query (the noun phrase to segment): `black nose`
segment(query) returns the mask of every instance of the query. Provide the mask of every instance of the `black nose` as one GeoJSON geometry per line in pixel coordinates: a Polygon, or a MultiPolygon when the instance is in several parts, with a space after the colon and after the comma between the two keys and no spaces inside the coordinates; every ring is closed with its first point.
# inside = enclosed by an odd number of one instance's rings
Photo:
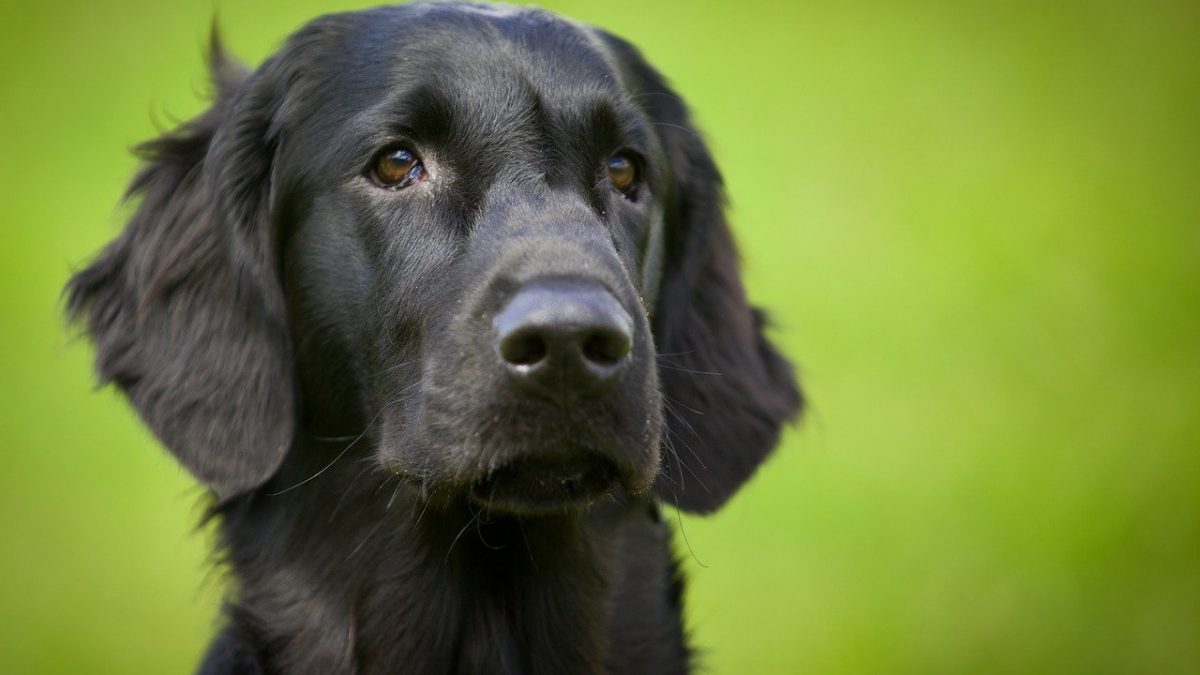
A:
{"type": "Polygon", "coordinates": [[[633,339],[633,321],[615,297],[604,288],[594,283],[563,281],[538,281],[521,288],[494,319],[499,357],[508,371],[518,382],[559,393],[598,394],[614,381],[629,360],[633,339]]]}

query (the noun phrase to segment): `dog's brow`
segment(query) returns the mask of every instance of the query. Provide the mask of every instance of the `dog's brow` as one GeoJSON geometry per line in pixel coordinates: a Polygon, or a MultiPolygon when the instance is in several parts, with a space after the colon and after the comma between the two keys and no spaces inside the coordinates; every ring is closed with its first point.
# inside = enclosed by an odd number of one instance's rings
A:
{"type": "Polygon", "coordinates": [[[397,91],[389,95],[379,104],[355,117],[354,128],[377,132],[381,128],[429,137],[436,137],[446,135],[454,125],[456,115],[453,103],[440,86],[424,83],[416,86],[397,91]]]}
{"type": "Polygon", "coordinates": [[[610,152],[621,147],[630,147],[646,154],[651,132],[641,114],[632,106],[621,100],[615,100],[607,96],[593,97],[573,105],[562,114],[560,123],[565,134],[571,137],[589,139],[589,144],[595,145],[596,152],[610,152]]]}

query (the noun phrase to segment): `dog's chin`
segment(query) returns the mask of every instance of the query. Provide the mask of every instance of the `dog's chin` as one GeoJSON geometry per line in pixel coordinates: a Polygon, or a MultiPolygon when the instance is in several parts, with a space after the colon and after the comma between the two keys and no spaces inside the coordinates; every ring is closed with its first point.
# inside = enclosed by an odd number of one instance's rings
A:
{"type": "Polygon", "coordinates": [[[468,495],[472,502],[493,512],[524,516],[540,516],[564,514],[583,510],[599,499],[625,493],[620,473],[613,462],[596,453],[581,452],[569,457],[545,456],[522,457],[504,465],[471,484],[468,495]]]}

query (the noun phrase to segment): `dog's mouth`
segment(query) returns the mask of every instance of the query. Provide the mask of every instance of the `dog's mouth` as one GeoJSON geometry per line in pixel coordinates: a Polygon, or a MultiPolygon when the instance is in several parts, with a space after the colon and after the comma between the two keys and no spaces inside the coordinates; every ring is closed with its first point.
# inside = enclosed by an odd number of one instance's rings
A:
{"type": "Polygon", "coordinates": [[[523,458],[501,467],[473,485],[469,495],[473,502],[490,509],[525,515],[559,514],[584,508],[610,492],[619,482],[619,472],[612,462],[596,454],[586,453],[572,458],[550,457],[523,458]]]}

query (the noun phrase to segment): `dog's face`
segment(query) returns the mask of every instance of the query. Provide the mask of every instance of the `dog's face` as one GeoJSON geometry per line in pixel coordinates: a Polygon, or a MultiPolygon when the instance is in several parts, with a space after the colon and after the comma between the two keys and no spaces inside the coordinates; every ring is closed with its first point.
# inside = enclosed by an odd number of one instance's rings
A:
{"type": "Polygon", "coordinates": [[[617,484],[629,492],[645,492],[658,472],[662,406],[642,276],[655,252],[649,246],[661,224],[662,179],[653,169],[667,163],[644,114],[634,106],[603,51],[579,29],[546,16],[442,7],[411,13],[403,22],[384,20],[322,44],[310,58],[324,65],[312,95],[299,100],[285,129],[292,142],[277,160],[278,202],[293,205],[283,229],[285,284],[301,365],[307,407],[326,418],[309,420],[326,435],[351,434],[373,421],[378,427],[378,458],[388,469],[442,491],[464,490],[495,508],[534,511],[584,504],[617,484]],[[331,375],[351,383],[352,402],[327,396],[331,375]]]}
{"type": "Polygon", "coordinates": [[[626,43],[603,33],[529,10],[438,4],[390,8],[318,19],[254,73],[240,74],[217,62],[218,100],[207,114],[148,146],[149,163],[133,187],[145,198],[122,238],[71,283],[71,307],[88,318],[103,376],[118,382],[170,449],[224,498],[258,487],[307,436],[369,436],[379,466],[443,497],[466,497],[501,511],[532,515],[581,508],[612,489],[639,494],[656,485],[661,495],[693,510],[715,509],[754,469],[800,403],[788,366],[762,337],[762,320],[745,302],[722,209],[720,178],[678,98],[626,43]]]}

